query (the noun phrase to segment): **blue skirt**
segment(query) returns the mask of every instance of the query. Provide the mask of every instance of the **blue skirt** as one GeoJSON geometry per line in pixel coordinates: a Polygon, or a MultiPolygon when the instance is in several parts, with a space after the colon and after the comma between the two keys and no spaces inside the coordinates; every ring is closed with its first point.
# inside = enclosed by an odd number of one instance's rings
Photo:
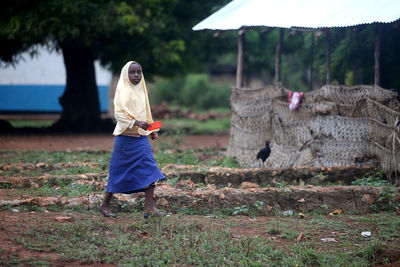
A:
{"type": "Polygon", "coordinates": [[[165,178],[164,176],[158,168],[147,136],[134,137],[119,135],[115,137],[113,150],[110,163],[109,174],[107,188],[107,192],[114,193],[122,193],[127,194],[141,192],[145,191],[146,188],[154,182],[165,178]]]}

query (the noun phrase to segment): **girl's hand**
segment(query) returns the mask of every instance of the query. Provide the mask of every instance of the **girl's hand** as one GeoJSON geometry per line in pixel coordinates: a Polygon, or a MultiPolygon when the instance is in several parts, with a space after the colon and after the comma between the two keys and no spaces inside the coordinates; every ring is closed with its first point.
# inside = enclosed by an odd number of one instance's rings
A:
{"type": "Polygon", "coordinates": [[[139,126],[137,127],[144,129],[142,130],[147,130],[147,128],[151,127],[151,125],[145,121],[140,121],[136,120],[134,124],[134,125],[139,126]]]}
{"type": "Polygon", "coordinates": [[[150,132],[151,139],[154,140],[158,139],[158,137],[159,137],[157,132],[152,132],[151,134],[150,132]]]}

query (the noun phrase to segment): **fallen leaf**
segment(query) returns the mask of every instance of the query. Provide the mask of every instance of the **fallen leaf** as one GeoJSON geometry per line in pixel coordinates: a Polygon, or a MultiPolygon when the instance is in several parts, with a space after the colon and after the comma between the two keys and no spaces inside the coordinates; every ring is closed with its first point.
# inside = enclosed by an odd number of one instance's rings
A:
{"type": "Polygon", "coordinates": [[[338,214],[342,214],[343,212],[343,210],[341,209],[338,209],[334,210],[328,214],[331,216],[333,216],[338,214]]]}
{"type": "Polygon", "coordinates": [[[303,198],[300,199],[296,202],[301,203],[305,202],[305,199],[303,198]]]}
{"type": "Polygon", "coordinates": [[[304,238],[304,234],[302,233],[300,233],[296,239],[297,242],[298,240],[298,242],[302,240],[304,238]]]}
{"type": "Polygon", "coordinates": [[[273,206],[267,205],[266,204],[266,208],[269,213],[273,208],[273,206]]]}
{"type": "Polygon", "coordinates": [[[137,234],[138,236],[139,237],[145,239],[152,239],[152,237],[146,232],[142,232],[137,234]]]}
{"type": "Polygon", "coordinates": [[[35,165],[37,168],[41,168],[46,166],[46,163],[40,162],[42,163],[38,163],[35,165]]]}

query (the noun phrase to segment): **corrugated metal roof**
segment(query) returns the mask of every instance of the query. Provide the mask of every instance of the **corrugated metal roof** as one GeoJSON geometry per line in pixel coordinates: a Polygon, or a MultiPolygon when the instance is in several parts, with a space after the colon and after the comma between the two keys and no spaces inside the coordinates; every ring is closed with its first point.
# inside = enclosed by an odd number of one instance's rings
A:
{"type": "Polygon", "coordinates": [[[193,27],[193,30],[202,30],[206,29],[217,30],[225,30],[238,29],[244,26],[264,26],[286,28],[298,27],[303,28],[317,28],[344,27],[377,22],[388,23],[398,20],[400,17],[400,0],[234,0],[210,16],[193,27]]]}

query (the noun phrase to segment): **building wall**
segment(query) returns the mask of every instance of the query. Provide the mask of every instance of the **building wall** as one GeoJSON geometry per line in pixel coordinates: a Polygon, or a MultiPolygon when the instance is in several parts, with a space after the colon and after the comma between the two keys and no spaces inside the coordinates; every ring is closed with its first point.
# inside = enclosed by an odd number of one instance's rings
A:
{"type": "MultiPolygon", "coordinates": [[[[19,62],[14,66],[0,66],[0,112],[61,112],[61,107],[57,99],[63,94],[66,82],[66,72],[63,59],[62,54],[55,51],[50,52],[46,48],[41,47],[37,56],[31,58],[29,53],[23,53],[19,62]]],[[[109,109],[108,90],[111,79],[111,72],[100,66],[99,62],[95,62],[95,66],[96,82],[98,86],[101,111],[106,113],[109,109]]]]}

